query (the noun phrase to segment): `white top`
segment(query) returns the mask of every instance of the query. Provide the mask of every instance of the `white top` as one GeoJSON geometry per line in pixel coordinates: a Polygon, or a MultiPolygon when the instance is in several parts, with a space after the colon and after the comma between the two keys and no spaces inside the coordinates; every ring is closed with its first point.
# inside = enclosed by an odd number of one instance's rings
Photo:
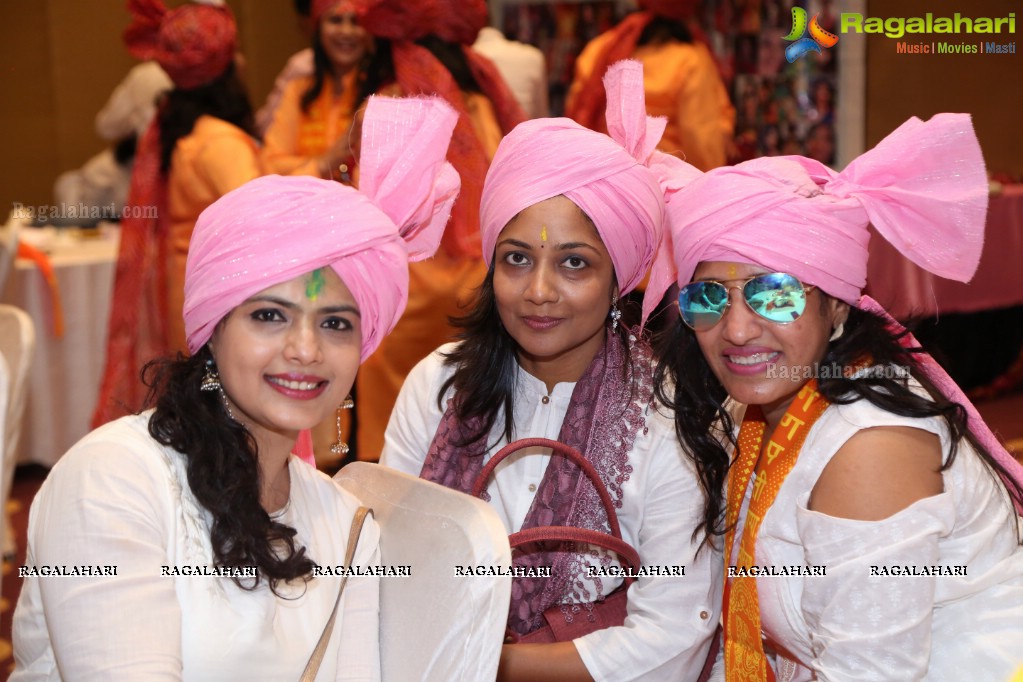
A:
{"type": "Polygon", "coordinates": [[[927,680],[931,681],[1006,680],[1023,661],[1023,548],[1017,544],[1016,521],[1004,493],[970,445],[961,440],[954,464],[943,473],[944,493],[920,500],[885,520],[872,522],[831,517],[808,509],[807,498],[824,468],[840,447],[860,429],[885,425],[919,428],[939,435],[947,459],[951,439],[941,418],[918,419],[899,417],[862,399],[850,405],[832,405],[811,429],[795,465],[764,518],[757,538],[755,562],[758,566],[824,565],[827,575],[796,578],[762,577],[757,579],[763,630],[778,653],[778,680],[927,680]],[[936,565],[951,573],[964,566],[966,575],[919,576],[889,575],[895,570],[924,572],[936,565]]]}
{"type": "Polygon", "coordinates": [[[542,51],[532,45],[506,39],[498,29],[491,27],[484,27],[479,33],[472,49],[491,60],[517,100],[530,118],[545,117],[549,115],[546,62],[542,51]]]}
{"type": "MultiPolygon", "coordinates": [[[[697,680],[719,620],[722,566],[720,553],[706,549],[696,555],[697,544],[690,539],[703,513],[703,497],[692,462],[685,456],[675,436],[673,420],[652,409],[647,412],[646,429],[638,434],[628,458],[633,472],[622,487],[622,507],[617,511],[624,540],[637,549],[644,567],[685,565],[685,577],[641,576],[628,592],[628,615],[624,626],[594,632],[573,641],[594,680],[697,680]]],[[[437,403],[439,387],[454,370],[444,366],[441,353],[454,347],[448,344],[421,361],[408,376],[398,398],[387,429],[381,463],[418,476],[443,414],[437,403]]],[[[520,528],[550,459],[549,450],[541,453],[517,452],[499,465],[487,489],[493,506],[509,532],[520,528]]],[[[557,439],[575,384],[562,383],[548,396],[544,383],[519,368],[514,403],[514,438],[537,437],[557,439]]],[[[605,595],[616,589],[621,580],[602,579],[605,595]]],[[[491,441],[497,440],[500,426],[496,426],[491,441]]]]}
{"type": "Polygon", "coordinates": [[[133,67],[111,94],[103,108],[96,116],[95,125],[97,134],[106,141],[114,142],[122,139],[134,133],[141,138],[156,112],[158,97],[163,93],[172,89],[174,84],[164,70],[154,61],[146,61],[133,67]]]}
{"type": "MultiPolygon", "coordinates": [[[[32,503],[29,522],[27,566],[114,566],[117,576],[57,577],[26,577],[13,621],[16,668],[10,680],[224,680],[233,679],[298,680],[333,608],[339,586],[338,577],[317,577],[304,584],[278,586],[287,599],[275,596],[263,581],[255,591],[242,590],[228,577],[166,576],[163,570],[213,565],[207,513],[198,506],[188,487],[183,455],[154,441],[147,432],[149,413],[121,418],[89,434],[58,461],[32,503]]],[[[288,505],[277,518],[297,530],[296,540],[320,566],[342,565],[357,500],[321,473],[293,456],[290,461],[291,493],[288,505]]],[[[379,680],[378,629],[378,578],[354,577],[348,581],[330,642],[316,680],[379,680]]],[[[378,527],[368,518],[353,565],[378,564],[378,527]]]]}

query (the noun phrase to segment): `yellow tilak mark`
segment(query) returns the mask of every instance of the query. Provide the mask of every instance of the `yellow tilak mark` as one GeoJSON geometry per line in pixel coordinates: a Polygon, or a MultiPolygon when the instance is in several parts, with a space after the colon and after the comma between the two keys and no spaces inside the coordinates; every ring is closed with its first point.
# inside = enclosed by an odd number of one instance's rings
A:
{"type": "Polygon", "coordinates": [[[737,274],[737,267],[733,264],[728,265],[728,275],[729,279],[734,279],[737,274]]]}
{"type": "Polygon", "coordinates": [[[546,224],[542,225],[541,230],[540,237],[542,242],[546,242],[548,238],[546,224]]]}

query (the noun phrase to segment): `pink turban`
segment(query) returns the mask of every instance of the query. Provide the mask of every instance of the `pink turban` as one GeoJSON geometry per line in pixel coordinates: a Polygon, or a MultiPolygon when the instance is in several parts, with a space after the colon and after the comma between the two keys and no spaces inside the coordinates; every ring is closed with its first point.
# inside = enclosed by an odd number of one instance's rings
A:
{"type": "Polygon", "coordinates": [[[459,188],[458,174],[444,160],[457,114],[439,98],[370,98],[362,128],[359,191],[337,183],[309,177],[266,176],[252,181],[223,196],[200,215],[191,239],[186,267],[184,315],[188,348],[194,354],[209,340],[218,322],[237,306],[259,291],[329,265],[350,289],[360,309],[363,336],[361,354],[364,361],[398,322],[408,299],[408,262],[426,259],[436,251],[459,188]]]}
{"type": "Polygon", "coordinates": [[[687,285],[700,261],[736,261],[787,272],[843,301],[856,305],[866,281],[870,224],[912,262],[939,276],[968,282],[979,264],[987,204],[987,179],[981,151],[967,114],[940,114],[925,122],[913,117],[838,174],[815,160],[797,156],[765,157],[701,174],[668,199],[671,233],[668,247],[660,252],[651,276],[643,312],[649,313],[673,281],[687,285]]]}
{"type": "Polygon", "coordinates": [[[654,151],[666,125],[665,119],[646,116],[642,64],[627,59],[612,66],[605,76],[609,136],[587,129],[567,118],[536,119],[520,124],[501,141],[486,178],[481,201],[481,228],[484,259],[489,267],[500,232],[519,212],[539,202],[561,195],[572,201],[592,220],[612,259],[621,294],[628,293],[643,280],[661,237],[666,187],[660,185],[697,172],[679,159],[654,151]]]}
{"type": "Polygon", "coordinates": [[[225,6],[214,6],[190,3],[169,11],[161,0],[129,0],[128,6],[134,20],[123,35],[130,54],[140,59],[154,60],[164,69],[178,88],[191,89],[207,84],[223,74],[234,59],[236,48],[236,26],[230,10],[225,6]]]}

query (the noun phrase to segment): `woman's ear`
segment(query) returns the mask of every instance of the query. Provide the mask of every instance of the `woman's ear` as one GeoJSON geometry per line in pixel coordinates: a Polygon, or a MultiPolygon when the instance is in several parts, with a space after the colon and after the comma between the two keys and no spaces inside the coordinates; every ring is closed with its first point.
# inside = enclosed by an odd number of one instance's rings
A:
{"type": "Polygon", "coordinates": [[[848,319],[850,308],[849,304],[836,298],[832,298],[830,302],[831,311],[832,327],[835,328],[845,324],[843,323],[848,319]]]}

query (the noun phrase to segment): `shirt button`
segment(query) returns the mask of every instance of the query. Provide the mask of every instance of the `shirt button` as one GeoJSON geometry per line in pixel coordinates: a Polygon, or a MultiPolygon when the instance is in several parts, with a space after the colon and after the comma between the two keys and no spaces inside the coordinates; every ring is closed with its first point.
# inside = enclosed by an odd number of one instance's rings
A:
{"type": "Polygon", "coordinates": [[[544,395],[541,400],[542,404],[546,405],[549,404],[550,400],[549,396],[544,395]]]}
{"type": "Polygon", "coordinates": [[[537,484],[529,484],[528,487],[529,492],[535,492],[537,488],[537,484]]]}
{"type": "Polygon", "coordinates": [[[700,612],[699,617],[704,620],[708,619],[709,617],[709,612],[708,612],[704,610],[700,612]]]}

